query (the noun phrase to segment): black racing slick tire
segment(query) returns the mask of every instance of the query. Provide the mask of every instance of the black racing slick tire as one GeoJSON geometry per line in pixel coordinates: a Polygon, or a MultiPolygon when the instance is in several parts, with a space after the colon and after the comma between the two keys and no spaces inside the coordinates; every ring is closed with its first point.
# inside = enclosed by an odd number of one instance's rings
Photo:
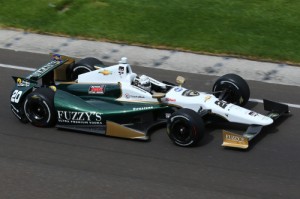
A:
{"type": "Polygon", "coordinates": [[[33,92],[28,95],[24,103],[24,111],[27,118],[30,122],[33,125],[39,127],[50,127],[54,126],[57,120],[57,114],[55,110],[54,103],[54,97],[55,93],[52,89],[48,88],[38,88],[33,92]]]}
{"type": "Polygon", "coordinates": [[[194,146],[198,144],[200,140],[204,137],[205,129],[205,125],[200,115],[199,115],[194,111],[193,110],[184,108],[177,111],[172,114],[169,118],[167,122],[167,132],[169,137],[173,142],[175,144],[183,147],[194,146]]]}
{"type": "Polygon", "coordinates": [[[218,79],[217,80],[213,86],[212,92],[213,92],[215,96],[219,98],[221,100],[241,106],[245,106],[248,101],[250,97],[250,90],[248,84],[243,78],[238,75],[234,74],[227,74],[223,76],[222,76],[218,79]]]}
{"type": "Polygon", "coordinates": [[[104,67],[104,66],[103,62],[97,59],[92,57],[90,57],[82,59],[70,67],[67,71],[67,76],[70,81],[75,81],[78,77],[78,75],[95,70],[95,66],[104,67]]]}

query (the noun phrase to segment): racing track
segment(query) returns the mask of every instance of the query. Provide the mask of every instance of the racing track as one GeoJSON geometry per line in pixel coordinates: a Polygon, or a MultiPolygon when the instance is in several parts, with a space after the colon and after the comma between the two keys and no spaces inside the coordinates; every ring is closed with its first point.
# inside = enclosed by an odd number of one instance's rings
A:
{"type": "MultiPolygon", "coordinates": [[[[221,130],[217,128],[207,129],[207,136],[201,146],[192,148],[181,148],[172,144],[165,133],[165,129],[154,131],[151,142],[139,142],[71,132],[53,129],[42,129],[19,123],[9,109],[9,98],[13,83],[11,76],[22,76],[30,72],[0,67],[0,74],[1,107],[0,132],[0,198],[90,198],[165,198],[289,198],[299,198],[300,192],[300,143],[299,124],[300,108],[291,108],[292,116],[281,121],[280,125],[265,130],[263,135],[246,151],[227,149],[221,148],[221,130]]],[[[265,98],[298,105],[300,101],[300,87],[278,85],[249,81],[252,92],[252,98],[260,99],[265,98]]],[[[0,63],[28,67],[35,67],[48,62],[48,56],[44,55],[4,50],[0,50],[0,63]]],[[[210,76],[181,73],[187,80],[186,87],[209,92],[215,79],[210,76]]],[[[159,79],[173,82],[179,73],[175,72],[139,67],[132,67],[137,74],[144,73],[159,79]]],[[[257,111],[263,111],[261,104],[252,102],[247,106],[257,111]]]]}

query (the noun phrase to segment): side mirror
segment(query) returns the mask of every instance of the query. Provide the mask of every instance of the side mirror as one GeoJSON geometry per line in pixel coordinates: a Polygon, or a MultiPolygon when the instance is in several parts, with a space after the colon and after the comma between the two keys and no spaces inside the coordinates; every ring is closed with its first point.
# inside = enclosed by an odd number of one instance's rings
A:
{"type": "Polygon", "coordinates": [[[161,98],[165,97],[165,93],[158,93],[160,92],[156,93],[157,92],[153,93],[152,98],[156,98],[159,102],[161,99],[161,98]]]}
{"type": "Polygon", "coordinates": [[[181,76],[178,76],[176,79],[176,83],[181,87],[184,83],[185,82],[185,78],[181,76]]]}
{"type": "Polygon", "coordinates": [[[157,99],[165,97],[165,93],[164,93],[156,92],[158,93],[153,93],[152,98],[157,98],[157,99]]]}

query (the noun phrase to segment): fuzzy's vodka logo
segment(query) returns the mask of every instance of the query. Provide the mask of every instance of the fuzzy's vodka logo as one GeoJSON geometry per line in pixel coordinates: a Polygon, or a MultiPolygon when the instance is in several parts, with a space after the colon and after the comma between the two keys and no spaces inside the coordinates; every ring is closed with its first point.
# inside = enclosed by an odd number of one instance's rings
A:
{"type": "Polygon", "coordinates": [[[100,113],[92,112],[84,112],[66,111],[57,111],[58,115],[58,121],[62,123],[77,124],[86,124],[93,125],[102,124],[102,120],[101,115],[100,113]]]}

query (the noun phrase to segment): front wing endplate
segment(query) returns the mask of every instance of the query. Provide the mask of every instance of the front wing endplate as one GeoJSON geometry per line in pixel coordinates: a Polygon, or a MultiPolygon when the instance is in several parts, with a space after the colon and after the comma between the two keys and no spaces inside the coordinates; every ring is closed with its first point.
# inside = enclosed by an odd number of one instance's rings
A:
{"type": "Polygon", "coordinates": [[[239,148],[243,149],[247,149],[249,146],[249,139],[245,137],[244,136],[229,132],[230,131],[223,130],[223,142],[222,146],[229,147],[239,148]]]}

